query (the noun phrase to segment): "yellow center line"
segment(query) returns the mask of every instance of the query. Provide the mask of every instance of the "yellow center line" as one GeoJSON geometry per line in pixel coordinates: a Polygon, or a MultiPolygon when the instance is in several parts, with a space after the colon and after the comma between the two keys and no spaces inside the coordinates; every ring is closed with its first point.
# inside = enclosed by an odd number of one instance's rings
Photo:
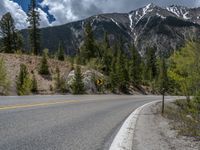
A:
{"type": "Polygon", "coordinates": [[[41,103],[27,104],[16,105],[4,106],[0,106],[0,110],[7,110],[11,109],[24,108],[28,108],[40,106],[46,106],[58,104],[74,103],[77,103],[81,101],[73,100],[69,100],[71,101],[66,101],[52,102],[41,103]]]}

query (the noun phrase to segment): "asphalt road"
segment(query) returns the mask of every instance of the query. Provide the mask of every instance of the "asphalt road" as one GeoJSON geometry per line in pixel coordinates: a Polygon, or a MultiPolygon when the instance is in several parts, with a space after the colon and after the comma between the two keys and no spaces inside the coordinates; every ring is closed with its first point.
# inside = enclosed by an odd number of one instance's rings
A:
{"type": "Polygon", "coordinates": [[[94,95],[92,96],[41,96],[19,97],[0,97],[0,150],[108,150],[111,143],[123,122],[132,111],[138,107],[148,102],[161,99],[161,96],[130,96],[108,95],[94,95]]]}

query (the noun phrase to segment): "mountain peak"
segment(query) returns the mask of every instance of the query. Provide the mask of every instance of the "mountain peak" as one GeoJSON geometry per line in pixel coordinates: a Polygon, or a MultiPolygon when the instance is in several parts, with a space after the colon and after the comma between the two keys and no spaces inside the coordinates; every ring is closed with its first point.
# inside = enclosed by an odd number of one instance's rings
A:
{"type": "Polygon", "coordinates": [[[150,9],[157,7],[157,5],[153,3],[149,3],[149,4],[145,6],[145,8],[150,9]]]}
{"type": "Polygon", "coordinates": [[[145,7],[155,7],[156,5],[154,3],[150,3],[145,7]]]}

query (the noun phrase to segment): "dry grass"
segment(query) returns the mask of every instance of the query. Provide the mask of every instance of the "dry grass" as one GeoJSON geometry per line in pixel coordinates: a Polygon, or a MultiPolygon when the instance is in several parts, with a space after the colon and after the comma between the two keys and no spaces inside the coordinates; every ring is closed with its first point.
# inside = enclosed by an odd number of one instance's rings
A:
{"type": "Polygon", "coordinates": [[[198,110],[196,110],[196,108],[192,106],[188,106],[187,101],[185,100],[177,100],[176,102],[167,104],[166,108],[165,109],[165,117],[166,117],[171,120],[171,123],[174,129],[178,131],[180,135],[194,137],[195,139],[200,141],[200,115],[198,110]]]}

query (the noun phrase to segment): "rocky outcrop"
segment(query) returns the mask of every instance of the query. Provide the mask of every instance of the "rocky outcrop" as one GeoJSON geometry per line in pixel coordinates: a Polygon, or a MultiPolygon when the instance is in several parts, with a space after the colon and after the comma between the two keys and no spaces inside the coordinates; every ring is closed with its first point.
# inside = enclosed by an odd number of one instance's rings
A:
{"type": "MultiPolygon", "coordinates": [[[[100,79],[104,79],[104,75],[99,72],[98,72],[94,70],[85,70],[87,71],[83,71],[83,76],[84,88],[85,86],[86,93],[91,94],[98,93],[98,86],[96,82],[96,80],[100,79]]],[[[74,80],[75,72],[73,69],[65,78],[65,80],[70,92],[72,92],[71,85],[72,85],[74,80]]]]}

